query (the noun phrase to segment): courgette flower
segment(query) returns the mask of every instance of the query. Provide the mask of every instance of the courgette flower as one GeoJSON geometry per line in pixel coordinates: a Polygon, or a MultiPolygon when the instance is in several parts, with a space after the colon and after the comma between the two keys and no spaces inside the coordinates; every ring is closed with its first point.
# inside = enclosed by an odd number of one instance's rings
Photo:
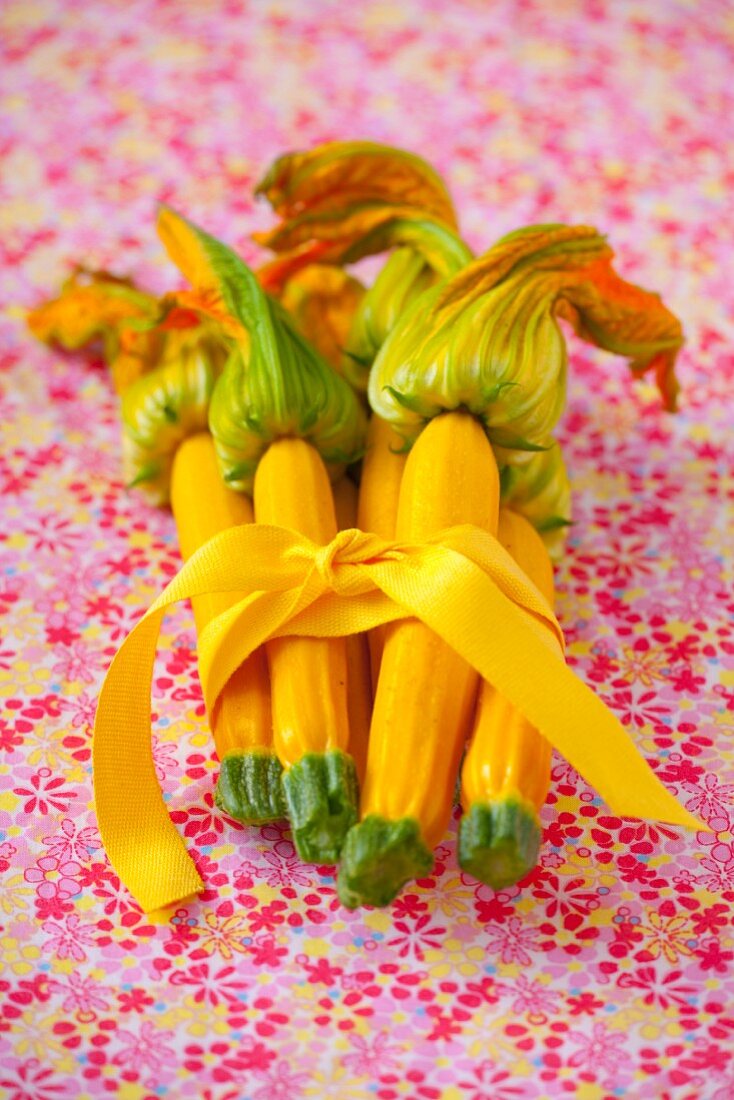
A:
{"type": "Polygon", "coordinates": [[[265,196],[282,222],[270,231],[255,234],[255,240],[281,255],[258,271],[265,288],[275,290],[302,267],[312,263],[345,265],[400,244],[412,244],[443,276],[456,268],[457,256],[465,263],[468,251],[458,237],[455,211],[441,177],[421,158],[398,149],[370,142],[349,141],[323,144],[306,153],[289,153],[276,160],[255,191],[265,196]]]}
{"type": "Polygon", "coordinates": [[[170,329],[164,347],[164,352],[157,367],[136,380],[122,394],[123,458],[125,480],[130,487],[141,487],[157,505],[168,503],[172,467],[176,449],[187,436],[207,428],[209,408],[214,385],[224,365],[227,352],[220,338],[208,339],[203,336],[199,324],[170,329]]]}
{"type": "Polygon", "coordinates": [[[264,292],[254,273],[232,250],[166,207],[161,209],[157,228],[171,258],[193,285],[199,304],[208,299],[216,316],[224,312],[228,318],[229,357],[212,395],[209,418],[223,477],[232,488],[251,494],[257,462],[274,439],[296,435],[311,443],[319,452],[333,477],[337,477],[345,465],[360,456],[367,421],[363,410],[350,385],[336,374],[305,339],[280,304],[264,292]]]}
{"type": "Polygon", "coordinates": [[[529,227],[510,234],[450,279],[421,294],[382,346],[370,376],[369,397],[373,410],[409,441],[416,437],[426,420],[446,410],[466,408],[482,420],[501,466],[526,462],[529,454],[550,447],[552,431],[565,405],[567,346],[557,316],[570,320],[581,337],[601,347],[630,357],[636,374],[654,368],[667,407],[673,408],[676,389],[673,366],[683,339],[680,323],[663,305],[659,297],[623,281],[611,268],[613,253],[604,239],[592,228],[551,225],[529,227]]]}

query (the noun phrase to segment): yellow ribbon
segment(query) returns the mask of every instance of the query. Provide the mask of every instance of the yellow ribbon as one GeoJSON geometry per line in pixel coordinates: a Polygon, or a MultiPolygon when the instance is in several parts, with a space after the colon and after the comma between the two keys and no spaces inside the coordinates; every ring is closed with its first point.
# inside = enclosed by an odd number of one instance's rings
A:
{"type": "Polygon", "coordinates": [[[158,633],[165,611],[175,602],[209,592],[244,592],[248,594],[207,626],[199,638],[199,663],[204,696],[210,713],[226,681],[248,655],[270,638],[287,635],[344,636],[399,619],[415,616],[432,629],[516,706],[620,816],[646,817],[699,829],[703,827],[660,783],[617,720],[598,698],[564,663],[562,632],[547,602],[494,537],[472,526],[454,527],[419,545],[391,543],[357,530],[342,531],[325,548],[288,529],[258,524],[230,528],[211,539],[183,567],[127,637],[110,666],[100,694],[95,725],[93,759],[96,809],[102,842],[119,877],[146,912],[169,905],[204,888],[166,808],[155,773],[151,748],[150,693],[158,633]]]}

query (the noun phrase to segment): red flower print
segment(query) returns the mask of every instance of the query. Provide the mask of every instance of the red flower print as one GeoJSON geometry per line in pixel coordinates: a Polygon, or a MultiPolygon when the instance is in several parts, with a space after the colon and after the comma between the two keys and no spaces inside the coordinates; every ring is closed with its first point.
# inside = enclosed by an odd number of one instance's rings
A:
{"type": "Polygon", "coordinates": [[[69,1078],[59,1078],[53,1069],[44,1067],[37,1059],[29,1059],[15,1066],[8,1064],[0,1067],[0,1089],[4,1091],[5,1100],[64,1100],[74,1094],[72,1082],[69,1078]]]}
{"type": "Polygon", "coordinates": [[[727,974],[731,969],[732,960],[734,960],[734,951],[722,950],[721,944],[717,938],[713,937],[702,942],[700,950],[696,952],[704,971],[712,970],[714,973],[727,974]]]}
{"type": "Polygon", "coordinates": [[[69,899],[69,895],[60,893],[58,887],[54,885],[52,894],[47,897],[37,897],[34,904],[37,919],[41,922],[52,920],[60,921],[75,908],[69,899]]]}
{"type": "Polygon", "coordinates": [[[502,923],[514,913],[514,907],[507,903],[506,895],[491,892],[491,896],[486,900],[477,894],[476,913],[477,920],[481,923],[502,923]]]}
{"type": "Polygon", "coordinates": [[[279,1061],[276,1066],[263,1076],[264,1084],[252,1093],[253,1100],[291,1100],[295,1097],[303,1095],[303,1088],[309,1079],[308,1074],[292,1070],[285,1061],[279,1061]]]}
{"type": "Polygon", "coordinates": [[[697,935],[703,935],[707,933],[717,934],[721,930],[729,926],[731,915],[730,907],[723,903],[717,903],[704,909],[699,913],[694,913],[692,917],[693,932],[697,935]]]}
{"type": "Polygon", "coordinates": [[[457,996],[459,1003],[471,1008],[477,1008],[483,1005],[493,1005],[499,1001],[500,988],[495,982],[494,978],[484,975],[479,982],[470,981],[466,983],[465,990],[457,996]]]}
{"type": "Polygon", "coordinates": [[[319,958],[312,963],[306,955],[297,955],[295,961],[304,967],[308,975],[307,982],[314,984],[323,984],[330,987],[338,984],[338,980],[344,972],[342,967],[333,967],[326,957],[319,958]]]}
{"type": "Polygon", "coordinates": [[[614,692],[611,696],[602,696],[603,700],[611,710],[618,712],[619,718],[623,725],[641,729],[648,725],[660,727],[663,715],[670,713],[670,708],[661,704],[655,704],[656,692],[647,690],[639,691],[631,689],[614,692]]]}
{"type": "Polygon", "coordinates": [[[421,913],[425,913],[428,909],[428,904],[419,895],[409,893],[398,896],[393,903],[392,910],[393,916],[396,918],[412,920],[417,918],[421,913]]]}
{"type": "Polygon", "coordinates": [[[397,948],[399,958],[406,958],[413,957],[419,961],[423,961],[425,948],[433,949],[441,947],[441,939],[446,933],[446,929],[442,927],[431,926],[431,915],[422,913],[415,921],[395,920],[394,925],[395,931],[399,934],[387,941],[388,946],[397,948]]]}
{"type": "Polygon", "coordinates": [[[21,720],[17,720],[11,724],[6,719],[0,719],[0,750],[10,753],[22,745],[24,740],[23,734],[30,732],[32,727],[30,723],[21,720]]]}
{"type": "Polygon", "coordinates": [[[288,948],[279,946],[275,938],[272,934],[261,934],[253,938],[253,942],[246,948],[255,966],[270,966],[275,968],[280,965],[280,960],[288,955],[288,948]]]}
{"type": "Polygon", "coordinates": [[[673,1005],[686,1009],[690,1007],[689,1001],[697,992],[696,987],[682,980],[682,970],[660,971],[655,966],[644,966],[632,973],[624,973],[619,976],[617,983],[620,988],[638,989],[644,991],[643,1004],[650,1006],[657,1004],[664,1010],[673,1005]]]}
{"type": "Polygon", "coordinates": [[[526,1014],[529,1022],[536,1026],[547,1022],[548,1014],[553,1012],[560,995],[538,980],[530,980],[524,975],[520,975],[515,984],[507,986],[507,992],[515,998],[512,1004],[512,1012],[518,1015],[526,1014]]]}
{"type": "Polygon", "coordinates": [[[719,842],[713,845],[710,850],[710,855],[701,861],[701,866],[706,873],[700,876],[699,880],[709,891],[716,892],[734,889],[734,844],[719,842]]]}
{"type": "Polygon", "coordinates": [[[551,918],[558,916],[564,917],[564,927],[577,928],[581,923],[581,918],[597,908],[600,904],[599,899],[595,892],[587,888],[584,880],[580,878],[564,879],[545,870],[540,870],[532,883],[532,895],[544,904],[546,917],[551,918]],[[571,923],[567,923],[567,918],[572,918],[571,923]]]}
{"type": "Polygon", "coordinates": [[[265,905],[253,910],[248,916],[251,931],[256,932],[264,930],[272,931],[285,921],[289,906],[284,902],[277,899],[265,905]]]}
{"type": "Polygon", "coordinates": [[[39,515],[34,525],[28,528],[27,532],[33,540],[33,547],[35,551],[48,551],[55,554],[60,551],[75,552],[82,537],[81,531],[73,529],[70,521],[59,517],[53,514],[48,515],[39,515]]]}
{"type": "MultiPolygon", "coordinates": [[[[173,811],[170,816],[175,823],[184,825],[184,836],[189,839],[196,838],[197,844],[201,846],[213,845],[223,833],[225,828],[224,822],[214,808],[213,795],[210,791],[204,795],[204,806],[191,806],[187,810],[173,811]]],[[[245,827],[231,823],[232,827],[245,827]]]]}
{"type": "Polygon", "coordinates": [[[503,1069],[490,1058],[479,1063],[472,1071],[472,1080],[462,1080],[458,1082],[458,1088],[462,1090],[462,1097],[466,1100],[516,1100],[526,1095],[524,1086],[516,1081],[508,1070],[503,1069]]]}
{"type": "Polygon", "coordinates": [[[583,992],[575,996],[568,996],[567,1003],[570,1007],[570,1016],[593,1015],[600,1009],[604,1007],[604,1002],[596,997],[592,992],[583,992]]]}
{"type": "Polygon", "coordinates": [[[570,1065],[592,1072],[602,1069],[610,1073],[614,1072],[626,1057],[626,1034],[622,1032],[610,1032],[602,1022],[593,1023],[590,1033],[568,1031],[568,1039],[580,1048],[569,1059],[570,1065]]]}
{"type": "Polygon", "coordinates": [[[30,777],[30,787],[20,787],[14,788],[14,793],[27,799],[22,808],[25,814],[49,814],[53,810],[68,812],[69,804],[78,794],[74,791],[62,790],[65,780],[61,777],[52,775],[51,769],[41,768],[30,777]]]}
{"type": "Polygon", "coordinates": [[[117,996],[118,1002],[122,1013],[136,1012],[142,1015],[147,1012],[154,1003],[154,999],[146,993],[145,989],[139,988],[133,988],[128,991],[123,990],[117,996]]]}
{"type": "Polygon", "coordinates": [[[349,1042],[353,1048],[354,1052],[341,1057],[341,1064],[358,1076],[363,1075],[375,1079],[380,1071],[397,1065],[396,1057],[400,1054],[401,1048],[390,1041],[389,1033],[385,1030],[380,1030],[371,1041],[358,1034],[350,1033],[348,1037],[349,1042]]]}
{"type": "Polygon", "coordinates": [[[75,1017],[79,1023],[90,1023],[97,1019],[98,1012],[107,1010],[109,1004],[104,988],[91,978],[83,976],[76,971],[72,971],[65,982],[55,979],[50,980],[48,984],[49,993],[53,995],[59,995],[64,998],[61,1007],[65,1013],[75,1013],[75,1017]]]}
{"type": "Polygon", "coordinates": [[[78,962],[86,961],[87,956],[84,948],[92,944],[94,940],[91,927],[82,925],[80,919],[76,914],[71,914],[61,924],[54,921],[47,921],[41,926],[48,936],[46,946],[53,950],[56,957],[61,960],[68,959],[78,962]]]}
{"type": "Polygon", "coordinates": [[[178,986],[187,986],[193,993],[195,1002],[199,1004],[207,1004],[214,1007],[223,1002],[235,1004],[239,1003],[240,994],[247,989],[247,982],[237,980],[237,969],[233,966],[223,967],[216,971],[206,962],[191,966],[188,970],[173,972],[170,977],[171,984],[178,986]]]}
{"type": "Polygon", "coordinates": [[[429,1005],[426,1009],[426,1014],[432,1021],[432,1027],[427,1036],[427,1040],[433,1042],[442,1040],[447,1041],[452,1041],[458,1038],[462,1032],[462,1024],[470,1018],[471,1014],[453,1006],[448,1013],[444,1011],[437,1005],[429,1005]]]}
{"type": "Polygon", "coordinates": [[[112,1058],[113,1063],[137,1074],[147,1070],[155,1074],[165,1062],[175,1059],[176,1051],[165,1044],[174,1037],[174,1032],[156,1029],[153,1023],[146,1020],[141,1023],[140,1029],[137,1033],[118,1028],[115,1036],[123,1049],[112,1058]]]}
{"type": "Polygon", "coordinates": [[[91,852],[100,850],[102,846],[98,831],[94,826],[78,829],[73,821],[69,818],[62,820],[60,833],[43,839],[43,843],[47,846],[49,856],[56,859],[60,863],[66,863],[71,861],[82,863],[87,861],[91,852]]]}
{"type": "Polygon", "coordinates": [[[719,1073],[726,1069],[732,1059],[732,1050],[722,1050],[717,1044],[702,1040],[697,1040],[694,1045],[692,1053],[688,1056],[681,1058],[680,1065],[693,1071],[703,1071],[719,1073]]]}
{"type": "Polygon", "coordinates": [[[97,678],[97,674],[103,670],[108,662],[104,654],[91,649],[85,644],[79,641],[69,646],[56,646],[54,652],[59,659],[51,671],[62,679],[71,683],[93,684],[97,678]]]}
{"type": "Polygon", "coordinates": [[[184,1068],[190,1073],[200,1073],[208,1066],[213,1065],[212,1075],[214,1080],[219,1082],[236,1081],[241,1080],[241,1074],[249,1072],[262,1073],[268,1070],[276,1056],[275,1052],[270,1050],[262,1043],[247,1035],[234,1046],[227,1042],[213,1042],[208,1049],[198,1044],[188,1045],[185,1049],[184,1068]]]}
{"type": "Polygon", "coordinates": [[[298,859],[294,847],[290,841],[278,840],[271,849],[264,852],[263,857],[268,866],[256,868],[255,873],[259,878],[264,878],[267,885],[271,887],[294,885],[311,886],[313,881],[308,872],[308,868],[298,859]]]}
{"type": "Polygon", "coordinates": [[[486,946],[487,950],[499,955],[503,964],[518,963],[522,965],[529,965],[533,959],[528,952],[539,949],[539,930],[532,926],[525,925],[520,917],[514,916],[509,919],[506,925],[493,929],[488,929],[486,935],[486,946]]]}
{"type": "Polygon", "coordinates": [[[731,816],[734,811],[734,785],[721,782],[718,776],[713,773],[707,773],[699,783],[683,782],[683,789],[693,796],[685,803],[686,809],[706,822],[715,831],[727,831],[731,816]]]}

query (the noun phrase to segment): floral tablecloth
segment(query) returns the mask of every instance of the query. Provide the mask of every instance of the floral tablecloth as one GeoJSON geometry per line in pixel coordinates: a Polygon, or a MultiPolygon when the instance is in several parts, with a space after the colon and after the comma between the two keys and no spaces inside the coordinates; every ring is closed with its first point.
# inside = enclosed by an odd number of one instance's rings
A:
{"type": "Polygon", "coordinates": [[[17,1099],[194,1097],[214,1100],[548,1098],[734,1098],[734,715],[732,250],[734,114],[732,11],[730,3],[433,0],[348,4],[336,0],[184,2],[9,0],[0,13],[0,252],[2,256],[0,382],[0,777],[0,1094],[17,1099]],[[524,222],[571,220],[607,230],[625,276],[661,291],[686,324],[680,414],[664,414],[652,385],[632,382],[622,363],[573,343],[570,399],[562,430],[575,490],[575,525],[557,575],[559,612],[574,667],[616,712],[663,781],[712,829],[695,835],[654,823],[616,819],[560,757],[555,760],[541,867],[520,887],[495,894],[457,869],[453,831],[437,851],[435,874],[408,888],[389,910],[345,911],[336,901],[332,869],[301,865],[285,828],[240,829],[212,808],[216,762],[204,722],[189,610],[168,617],[154,683],[155,764],[173,817],[194,853],[207,888],[200,900],[152,919],[141,914],[112,872],[100,847],[91,800],[90,737],[96,697],[105,668],[123,637],[180,563],[171,516],[122,489],[117,405],[102,366],[33,345],[17,312],[56,288],[75,261],[133,275],[156,291],[176,283],[151,229],[155,202],[167,199],[255,260],[249,234],[269,221],[251,197],[253,182],[278,151],[351,135],[403,144],[431,159],[447,176],[469,241],[477,249],[524,222]]]}

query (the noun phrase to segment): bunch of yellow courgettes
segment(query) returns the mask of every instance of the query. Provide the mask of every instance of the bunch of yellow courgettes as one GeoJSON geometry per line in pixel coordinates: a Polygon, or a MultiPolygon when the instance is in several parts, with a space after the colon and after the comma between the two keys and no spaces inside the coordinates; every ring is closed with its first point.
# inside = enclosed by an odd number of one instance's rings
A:
{"type": "MultiPolygon", "coordinates": [[[[565,403],[566,350],[560,317],[584,339],[629,359],[636,374],[653,369],[667,407],[675,405],[674,361],[682,342],[681,325],[657,297],[622,280],[611,267],[612,251],[597,231],[583,226],[541,225],[512,232],[476,258],[461,238],[452,202],[440,177],[421,158],[370,142],[341,142],[278,158],[258,187],[278,217],[274,229],[255,236],[275,257],[254,273],[236,253],[168,208],[161,209],[157,231],[190,288],[157,298],[108,273],[76,272],[58,298],[33,310],[28,321],[37,337],[72,349],[99,341],[120,395],[127,480],[172,507],[184,559],[229,525],[255,522],[291,528],[322,545],[354,525],[388,539],[417,542],[455,525],[472,524],[496,536],[550,605],[554,599],[551,554],[559,552],[570,515],[570,490],[560,449],[552,435],[565,403]],[[369,289],[346,270],[364,257],[384,253],[388,256],[369,289]]],[[[459,864],[495,889],[519,881],[537,861],[541,832],[539,815],[550,780],[551,747],[501,695],[423,623],[408,618],[349,638],[280,637],[253,653],[229,680],[209,717],[221,766],[215,800],[226,813],[248,824],[289,817],[300,858],[320,864],[340,863],[339,894],[346,906],[388,904],[406,882],[431,870],[433,847],[446,831],[460,775],[459,864]]],[[[199,632],[236,601],[235,593],[196,596],[192,604],[199,632]]],[[[485,627],[501,634],[501,621],[485,627]]]]}

